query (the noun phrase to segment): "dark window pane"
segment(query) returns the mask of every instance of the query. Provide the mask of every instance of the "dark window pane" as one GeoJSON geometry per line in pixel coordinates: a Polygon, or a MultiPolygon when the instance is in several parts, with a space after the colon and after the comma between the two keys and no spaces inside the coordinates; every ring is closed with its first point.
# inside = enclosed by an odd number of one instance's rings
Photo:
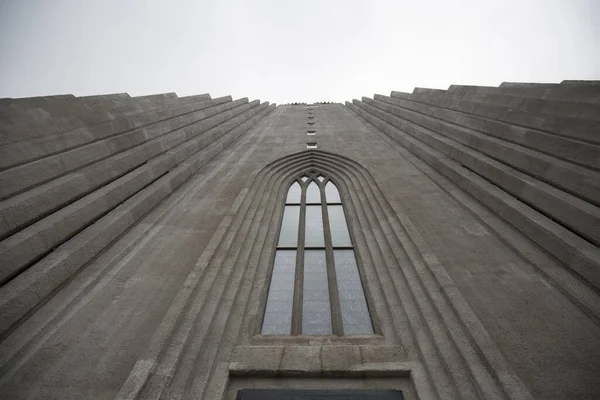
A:
{"type": "Polygon", "coordinates": [[[305,244],[306,247],[323,247],[324,245],[323,223],[322,216],[322,210],[320,205],[310,205],[306,207],[306,221],[305,244]]]}
{"type": "Polygon", "coordinates": [[[332,244],[334,246],[352,246],[350,237],[343,208],[341,205],[331,205],[327,207],[331,232],[332,244]]]}
{"type": "Polygon", "coordinates": [[[340,203],[341,201],[339,193],[337,188],[332,182],[328,182],[325,186],[325,191],[326,199],[327,203],[340,203]]]}
{"type": "Polygon", "coordinates": [[[286,203],[298,203],[298,205],[301,201],[301,188],[298,182],[293,183],[287,193],[286,203]]]}
{"type": "Polygon", "coordinates": [[[333,250],[334,256],[335,267],[340,303],[344,333],[346,335],[356,335],[373,334],[373,329],[367,306],[363,288],[353,250],[333,250]]]}
{"type": "Polygon", "coordinates": [[[311,182],[308,186],[307,191],[306,202],[309,203],[321,203],[321,197],[320,190],[318,186],[315,182],[311,182]]]}
{"type": "Polygon", "coordinates": [[[293,302],[296,259],[296,250],[277,250],[276,252],[272,276],[267,301],[262,329],[263,334],[287,335],[291,333],[291,325],[293,302]]]}
{"type": "Polygon", "coordinates": [[[303,301],[302,324],[302,334],[332,334],[331,313],[325,252],[324,250],[306,250],[304,257],[303,301]]]}
{"type": "Polygon", "coordinates": [[[281,228],[278,246],[281,247],[297,247],[299,220],[300,206],[285,206],[284,211],[281,228]]]}

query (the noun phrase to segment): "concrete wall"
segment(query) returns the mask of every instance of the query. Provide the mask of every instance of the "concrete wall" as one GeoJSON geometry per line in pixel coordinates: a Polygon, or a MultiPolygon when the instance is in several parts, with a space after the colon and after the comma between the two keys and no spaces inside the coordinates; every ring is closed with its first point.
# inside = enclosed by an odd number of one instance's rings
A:
{"type": "Polygon", "coordinates": [[[307,105],[274,106],[202,96],[180,99],[172,94],[135,99],[123,94],[82,99],[67,96],[1,101],[2,129],[19,126],[3,137],[0,152],[15,155],[0,170],[3,184],[0,309],[0,386],[8,398],[115,399],[152,398],[229,399],[242,387],[399,388],[407,398],[552,398],[596,399],[600,393],[600,313],[598,259],[598,149],[595,131],[598,86],[568,81],[559,85],[503,85],[498,88],[452,87],[447,91],[414,90],[345,104],[307,105]],[[351,337],[260,336],[260,326],[286,187],[296,175],[314,169],[329,175],[340,187],[377,334],[351,337]],[[115,131],[94,136],[94,127],[110,122],[115,131]],[[317,149],[307,149],[307,141],[317,142],[317,149]],[[29,122],[32,133],[21,136],[29,122]]]}

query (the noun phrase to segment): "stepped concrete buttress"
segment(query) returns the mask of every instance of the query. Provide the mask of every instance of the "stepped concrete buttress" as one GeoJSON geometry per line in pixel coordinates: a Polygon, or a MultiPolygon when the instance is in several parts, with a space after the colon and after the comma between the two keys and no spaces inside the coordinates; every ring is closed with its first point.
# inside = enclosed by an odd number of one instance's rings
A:
{"type": "Polygon", "coordinates": [[[549,84],[504,83],[498,87],[451,86],[446,90],[416,88],[411,94],[395,91],[341,104],[324,103],[275,106],[255,100],[199,95],[179,97],[174,93],[132,97],[125,93],[80,97],[65,95],[0,100],[0,399],[234,399],[239,388],[400,389],[406,399],[600,399],[600,83],[583,80],[549,84]],[[272,336],[259,334],[285,194],[292,179],[307,171],[320,171],[336,181],[342,196],[376,334],[360,336],[272,336]]]}

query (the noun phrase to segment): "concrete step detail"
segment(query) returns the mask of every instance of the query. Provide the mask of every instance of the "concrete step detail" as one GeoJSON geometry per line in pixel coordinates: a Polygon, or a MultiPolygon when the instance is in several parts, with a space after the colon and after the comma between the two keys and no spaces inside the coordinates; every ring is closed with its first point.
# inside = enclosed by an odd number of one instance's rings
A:
{"type": "Polygon", "coordinates": [[[0,291],[0,335],[5,332],[24,315],[33,308],[63,282],[139,219],[178,187],[200,168],[265,116],[274,110],[274,106],[269,107],[267,102],[256,106],[247,113],[247,118],[239,118],[227,125],[213,130],[215,140],[207,142],[199,140],[182,147],[179,151],[170,152],[164,155],[176,161],[158,163],[155,167],[167,168],[166,172],[127,199],[117,202],[117,206],[91,224],[83,225],[84,229],[58,246],[56,250],[46,256],[3,286],[0,291]]]}
{"type": "Polygon", "coordinates": [[[89,126],[123,117],[129,117],[145,112],[179,106],[199,101],[211,100],[209,95],[190,96],[183,100],[172,96],[154,95],[133,99],[129,98],[116,100],[75,98],[69,101],[52,102],[34,109],[20,109],[8,108],[12,113],[3,112],[4,119],[0,121],[0,130],[3,134],[0,140],[0,144],[12,143],[33,138],[43,137],[48,134],[63,132],[84,126],[89,126]]]}
{"type": "Polygon", "coordinates": [[[441,107],[433,103],[426,103],[406,98],[398,98],[379,95],[375,95],[373,99],[435,117],[448,122],[470,128],[482,133],[513,143],[523,146],[540,153],[551,155],[566,161],[595,169],[600,169],[600,146],[587,143],[524,127],[516,126],[509,123],[450,108],[441,107]]]}
{"type": "MultiPolygon", "coordinates": [[[[598,113],[600,106],[591,104],[580,108],[578,104],[570,103],[570,107],[564,109],[565,111],[574,109],[579,110],[583,108],[594,109],[587,113],[595,116],[593,118],[582,118],[570,115],[565,116],[552,113],[541,113],[537,108],[531,111],[514,109],[508,106],[491,104],[487,99],[489,95],[477,95],[482,100],[474,101],[468,100],[466,96],[456,97],[450,93],[442,95],[437,93],[431,94],[422,94],[418,93],[409,95],[406,99],[445,108],[452,109],[483,117],[505,122],[521,127],[534,129],[574,139],[596,144],[600,143],[600,126],[598,113]]],[[[554,103],[565,104],[565,102],[551,102],[543,100],[538,100],[539,103],[554,103]]],[[[396,96],[398,92],[392,92],[392,97],[396,96]]]]}
{"type": "Polygon", "coordinates": [[[497,87],[451,85],[447,92],[491,94],[499,94],[529,98],[533,98],[556,101],[564,101],[578,103],[583,103],[600,104],[600,88],[595,85],[583,85],[572,87],[555,84],[537,84],[525,85],[523,84],[513,85],[509,83],[504,83],[497,87]]]}
{"type": "Polygon", "coordinates": [[[359,107],[360,102],[355,100],[356,105],[347,101],[346,106],[375,127],[399,143],[411,152],[448,178],[461,188],[495,212],[499,216],[566,265],[570,270],[597,290],[600,290],[600,249],[594,245],[529,206],[520,200],[489,181],[465,168],[459,163],[426,143],[420,141],[370,112],[364,107],[359,107]]]}
{"type": "Polygon", "coordinates": [[[15,275],[76,233],[83,226],[92,222],[149,184],[205,146],[246,120],[260,110],[257,100],[239,108],[237,113],[229,112],[221,123],[200,135],[198,134],[174,147],[165,148],[158,156],[111,182],[102,182],[97,190],[9,237],[0,243],[0,265],[6,266],[0,271],[0,282],[4,282],[15,275]]]}
{"type": "MultiPolygon", "coordinates": [[[[457,114],[452,111],[425,106],[415,107],[411,104],[394,105],[382,101],[363,98],[365,102],[405,120],[419,125],[479,151],[495,159],[549,184],[560,188],[597,205],[600,204],[600,173],[596,170],[586,168],[565,160],[561,160],[526,147],[506,141],[498,131],[498,127],[483,120],[477,120],[457,114]],[[487,132],[496,132],[493,136],[487,132]],[[472,130],[468,125],[475,126],[472,130]]],[[[575,149],[584,154],[588,152],[594,155],[600,155],[600,148],[596,146],[587,146],[583,144],[575,149]]],[[[584,156],[580,157],[595,166],[600,161],[584,156]]],[[[503,125],[499,128],[508,128],[503,125]]]]}
{"type": "MultiPolygon", "coordinates": [[[[43,96],[23,98],[6,98],[0,99],[6,104],[6,108],[15,109],[20,109],[35,108],[41,106],[47,105],[52,103],[56,103],[64,101],[74,101],[77,97],[71,94],[63,94],[65,95],[43,96]]],[[[1,114],[5,112],[3,109],[0,113],[1,114]]]]}
{"type": "Polygon", "coordinates": [[[210,104],[198,104],[197,109],[181,114],[182,108],[177,108],[168,112],[163,119],[161,114],[149,115],[143,119],[127,119],[128,125],[140,123],[140,127],[110,136],[105,139],[97,140],[85,145],[8,169],[0,172],[0,199],[8,198],[29,188],[101,159],[144,143],[153,137],[158,137],[158,132],[165,132],[185,126],[195,121],[207,118],[240,103],[232,103],[219,102],[210,104]]]}
{"type": "MultiPolygon", "coordinates": [[[[356,100],[355,104],[423,142],[431,146],[485,177],[500,187],[516,196],[529,204],[534,204],[543,212],[551,216],[575,232],[596,244],[600,243],[600,208],[545,183],[527,174],[520,172],[497,160],[500,155],[507,154],[511,155],[517,160],[524,155],[518,153],[515,148],[490,147],[486,149],[483,141],[474,141],[471,149],[459,140],[452,140],[444,134],[445,125],[431,126],[432,130],[405,119],[400,118],[390,112],[356,100]],[[492,148],[497,152],[496,159],[486,156],[482,151],[493,153],[492,148]]],[[[550,164],[546,167],[551,172],[559,168],[554,164],[550,164]]]]}
{"type": "Polygon", "coordinates": [[[0,147],[0,170],[29,162],[74,148],[136,128],[141,128],[147,125],[186,114],[216,105],[231,101],[231,97],[227,96],[211,100],[200,100],[196,102],[189,102],[159,109],[152,109],[131,115],[89,126],[85,126],[74,130],[48,134],[32,139],[15,142],[0,147]]]}
{"type": "Polygon", "coordinates": [[[187,101],[181,102],[177,98],[157,99],[143,98],[145,99],[114,102],[116,101],[98,100],[88,101],[77,99],[73,102],[59,105],[54,104],[45,108],[39,108],[24,111],[25,115],[22,122],[9,121],[11,118],[5,118],[4,126],[0,121],[0,130],[3,134],[0,144],[12,143],[39,137],[49,134],[63,132],[83,126],[89,126],[123,117],[133,116],[142,113],[187,104],[187,101]],[[29,115],[33,114],[38,118],[33,118],[29,115]]]}
{"type": "Polygon", "coordinates": [[[134,147],[105,158],[84,167],[61,176],[56,179],[35,187],[25,192],[0,202],[0,215],[5,223],[5,227],[0,227],[0,237],[11,231],[21,229],[30,222],[55,210],[136,168],[156,156],[214,127],[253,106],[248,104],[246,99],[242,99],[226,103],[211,111],[212,116],[202,119],[203,113],[190,123],[179,128],[172,130],[169,124],[160,124],[143,132],[146,141],[134,147]]]}
{"type": "MultiPolygon", "coordinates": [[[[429,96],[417,94],[409,94],[409,98],[418,101],[428,102],[424,100],[437,101],[452,101],[453,104],[462,105],[461,101],[483,105],[505,107],[505,111],[519,111],[533,113],[538,115],[546,115],[566,117],[584,120],[600,121],[600,105],[585,103],[577,103],[561,101],[556,101],[536,99],[505,95],[497,94],[489,94],[465,93],[460,96],[447,92],[442,95],[433,96],[429,96]]],[[[478,107],[475,105],[469,105],[469,107],[478,107]]]]}
{"type": "Polygon", "coordinates": [[[559,84],[564,85],[583,85],[587,86],[591,85],[598,86],[600,85],[600,81],[598,80],[594,81],[578,80],[564,80],[559,84]]]}

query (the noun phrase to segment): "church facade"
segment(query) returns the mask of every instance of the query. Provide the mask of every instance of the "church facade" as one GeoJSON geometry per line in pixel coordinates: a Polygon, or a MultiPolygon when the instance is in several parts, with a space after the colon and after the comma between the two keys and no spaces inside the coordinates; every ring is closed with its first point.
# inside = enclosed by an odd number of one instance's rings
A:
{"type": "Polygon", "coordinates": [[[276,105],[228,97],[159,95],[134,97],[123,94],[85,97],[63,96],[0,100],[0,397],[10,399],[275,399],[294,398],[435,399],[592,399],[600,397],[600,86],[598,82],[566,81],[559,84],[504,83],[498,87],[452,86],[447,90],[415,89],[413,93],[393,92],[342,104],[330,103],[276,105]]]}

